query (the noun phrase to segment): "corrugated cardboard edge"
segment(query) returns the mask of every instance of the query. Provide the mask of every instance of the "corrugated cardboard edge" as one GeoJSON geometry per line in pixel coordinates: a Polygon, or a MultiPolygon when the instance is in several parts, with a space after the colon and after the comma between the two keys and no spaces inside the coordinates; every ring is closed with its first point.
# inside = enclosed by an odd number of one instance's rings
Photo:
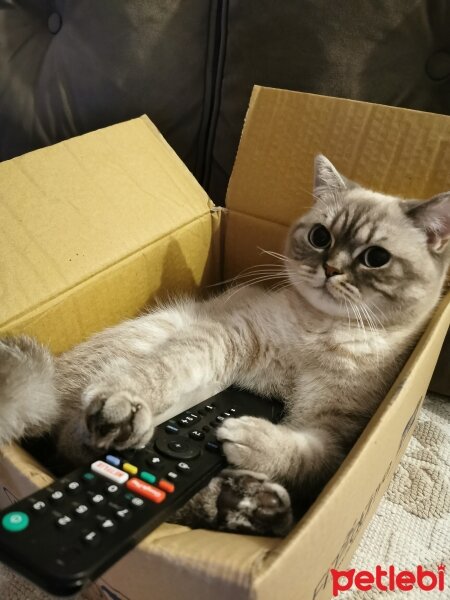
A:
{"type": "MultiPolygon", "coordinates": [[[[285,600],[299,598],[295,591],[286,584],[286,589],[280,589],[280,581],[284,581],[283,573],[287,574],[305,555],[309,546],[307,536],[311,528],[321,529],[320,521],[324,513],[331,510],[340,489],[339,485],[348,477],[359,463],[362,451],[372,444],[377,434],[393,416],[400,404],[407,396],[416,399],[414,403],[409,401],[410,415],[406,422],[397,452],[380,480],[373,482],[374,491],[368,504],[361,513],[361,517],[347,535],[336,535],[346,540],[338,555],[336,563],[330,562],[329,568],[345,568],[351,557],[358,542],[390,481],[391,476],[403,453],[410,438],[446,333],[450,323],[450,292],[439,304],[425,331],[378,410],[334,477],[326,486],[314,504],[290,535],[269,553],[262,564],[257,565],[253,573],[254,598],[271,600],[276,589],[285,600]]],[[[331,597],[329,574],[324,568],[323,580],[318,581],[315,589],[306,591],[302,587],[302,594],[312,600],[331,597]]],[[[342,527],[337,520],[335,524],[336,531],[342,527]]]]}

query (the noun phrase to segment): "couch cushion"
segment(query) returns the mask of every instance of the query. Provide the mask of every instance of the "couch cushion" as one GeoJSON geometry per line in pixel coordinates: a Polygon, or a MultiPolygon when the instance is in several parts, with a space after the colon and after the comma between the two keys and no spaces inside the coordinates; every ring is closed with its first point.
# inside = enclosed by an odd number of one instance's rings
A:
{"type": "Polygon", "coordinates": [[[75,2],[34,0],[0,0],[0,161],[36,148],[145,113],[151,118],[185,162],[194,169],[204,96],[204,82],[208,37],[209,3],[202,0],[161,0],[154,2],[111,0],[79,0],[75,2]]]}

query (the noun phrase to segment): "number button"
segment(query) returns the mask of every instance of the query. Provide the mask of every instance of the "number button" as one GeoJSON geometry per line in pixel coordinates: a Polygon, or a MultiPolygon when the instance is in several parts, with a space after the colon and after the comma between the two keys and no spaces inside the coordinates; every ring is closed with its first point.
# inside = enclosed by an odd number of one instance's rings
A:
{"type": "Polygon", "coordinates": [[[67,484],[66,489],[69,493],[77,493],[80,489],[80,483],[76,481],[72,481],[67,484]]]}
{"type": "Polygon", "coordinates": [[[85,504],[81,504],[77,506],[76,506],[74,510],[74,514],[79,517],[83,518],[88,515],[87,514],[89,510],[88,506],[84,505],[85,504]]]}
{"type": "Polygon", "coordinates": [[[98,544],[100,539],[100,535],[98,532],[94,531],[90,531],[82,535],[82,541],[88,545],[89,545],[93,546],[98,544]]]}
{"type": "Polygon", "coordinates": [[[95,494],[91,492],[89,495],[90,501],[92,504],[99,505],[104,503],[105,502],[105,498],[102,494],[96,493],[98,494],[95,494]]]}
{"type": "Polygon", "coordinates": [[[175,481],[178,477],[178,474],[176,472],[172,471],[171,471],[167,473],[167,479],[168,477],[171,481],[175,481]]]}
{"type": "Polygon", "coordinates": [[[72,519],[67,515],[63,515],[57,519],[56,523],[58,527],[63,528],[70,526],[72,523],[72,519]]]}
{"type": "Polygon", "coordinates": [[[203,440],[205,436],[206,435],[202,432],[197,430],[194,430],[189,433],[189,437],[194,440],[199,441],[203,440]]]}
{"type": "Polygon", "coordinates": [[[115,513],[116,517],[123,520],[129,519],[131,516],[131,511],[127,508],[119,508],[115,513]]]}
{"type": "Polygon", "coordinates": [[[117,485],[113,484],[107,486],[106,490],[108,494],[115,494],[119,491],[119,487],[117,485]]]}
{"type": "Polygon", "coordinates": [[[47,504],[43,501],[37,501],[32,504],[32,509],[35,513],[36,514],[41,514],[46,511],[47,507],[47,504]]]}
{"type": "Polygon", "coordinates": [[[62,500],[64,496],[63,492],[59,490],[56,490],[52,492],[50,496],[51,501],[56,503],[61,501],[62,500]]]}
{"type": "Polygon", "coordinates": [[[116,524],[113,520],[109,519],[104,519],[106,520],[103,520],[100,526],[101,530],[106,531],[111,533],[116,530],[117,526],[116,524]]]}

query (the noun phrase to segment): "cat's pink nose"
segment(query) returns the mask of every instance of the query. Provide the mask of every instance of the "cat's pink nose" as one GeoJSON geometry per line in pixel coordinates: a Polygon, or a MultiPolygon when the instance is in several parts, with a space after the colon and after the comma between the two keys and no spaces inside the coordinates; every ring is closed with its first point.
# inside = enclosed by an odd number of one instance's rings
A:
{"type": "Polygon", "coordinates": [[[325,262],[324,267],[325,273],[327,278],[329,278],[335,275],[338,275],[343,273],[333,266],[326,263],[325,262]]]}

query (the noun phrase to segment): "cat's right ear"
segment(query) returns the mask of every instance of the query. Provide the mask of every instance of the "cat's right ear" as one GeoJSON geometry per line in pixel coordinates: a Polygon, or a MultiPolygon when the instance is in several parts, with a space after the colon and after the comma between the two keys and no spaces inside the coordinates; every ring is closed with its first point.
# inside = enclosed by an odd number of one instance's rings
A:
{"type": "Polygon", "coordinates": [[[322,192],[330,189],[335,190],[342,190],[346,189],[346,182],[328,158],[321,154],[315,156],[314,167],[314,193],[318,195],[322,192]]]}
{"type": "Polygon", "coordinates": [[[437,253],[442,253],[445,249],[450,241],[450,192],[444,192],[428,200],[422,201],[403,201],[402,206],[407,215],[414,221],[415,225],[425,231],[427,238],[429,248],[437,253]]]}

